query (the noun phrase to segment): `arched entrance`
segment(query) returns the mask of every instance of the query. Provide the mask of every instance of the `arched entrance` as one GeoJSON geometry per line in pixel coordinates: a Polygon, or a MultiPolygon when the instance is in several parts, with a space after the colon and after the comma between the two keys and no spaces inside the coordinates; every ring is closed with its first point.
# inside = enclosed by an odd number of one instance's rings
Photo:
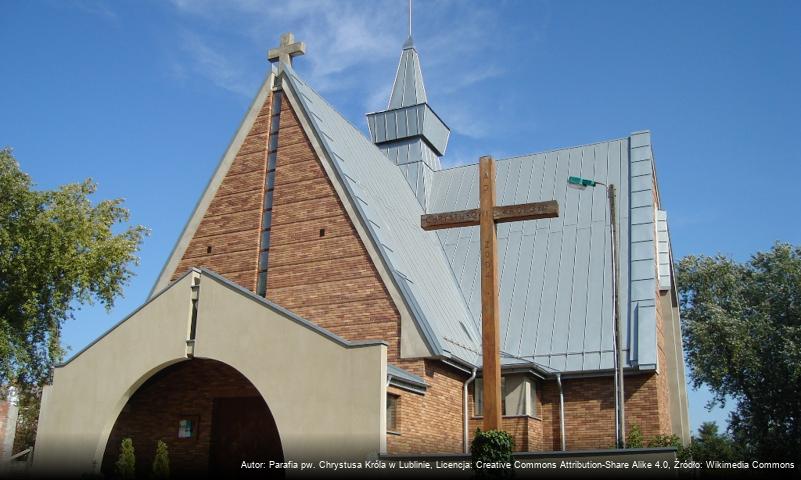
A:
{"type": "Polygon", "coordinates": [[[235,369],[221,362],[207,359],[192,359],[168,367],[156,373],[133,394],[121,412],[115,423],[105,449],[102,467],[103,473],[113,476],[122,440],[131,437],[135,450],[137,474],[144,478],[148,477],[154,459],[157,441],[162,439],[167,445],[172,476],[215,474],[261,476],[278,473],[274,470],[255,470],[241,469],[242,462],[256,462],[283,461],[282,447],[274,419],[266,403],[252,383],[235,369]]]}

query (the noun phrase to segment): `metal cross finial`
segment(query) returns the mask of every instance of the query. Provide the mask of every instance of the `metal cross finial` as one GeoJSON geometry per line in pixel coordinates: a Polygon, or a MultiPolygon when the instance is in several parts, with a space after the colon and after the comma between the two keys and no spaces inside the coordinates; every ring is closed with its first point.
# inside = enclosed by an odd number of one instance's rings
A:
{"type": "Polygon", "coordinates": [[[292,65],[292,57],[305,54],[305,42],[295,42],[294,36],[290,31],[281,35],[279,47],[268,50],[268,60],[274,63],[279,61],[279,69],[281,64],[292,65]]]}
{"type": "Polygon", "coordinates": [[[409,0],[409,36],[411,39],[412,35],[412,0],[409,0]]]}

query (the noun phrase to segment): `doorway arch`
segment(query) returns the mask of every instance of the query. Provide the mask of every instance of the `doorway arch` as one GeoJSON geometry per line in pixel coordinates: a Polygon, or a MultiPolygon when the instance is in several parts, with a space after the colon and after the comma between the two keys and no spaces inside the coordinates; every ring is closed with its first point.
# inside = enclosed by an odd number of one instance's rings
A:
{"type": "Polygon", "coordinates": [[[142,384],[130,398],[116,419],[106,444],[101,469],[104,474],[113,476],[122,440],[131,437],[135,451],[137,475],[144,477],[148,476],[155,454],[157,441],[161,440],[167,445],[171,470],[173,476],[220,474],[257,476],[280,473],[274,470],[253,470],[241,469],[242,462],[283,462],[283,451],[276,423],[266,402],[254,385],[236,369],[225,363],[216,360],[195,358],[171,365],[157,372],[142,384]]]}

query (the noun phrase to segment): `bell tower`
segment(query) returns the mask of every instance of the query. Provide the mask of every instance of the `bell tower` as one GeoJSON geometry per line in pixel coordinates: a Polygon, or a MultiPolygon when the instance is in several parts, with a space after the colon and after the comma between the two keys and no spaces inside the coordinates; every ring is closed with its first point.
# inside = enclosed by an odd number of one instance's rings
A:
{"type": "Polygon", "coordinates": [[[430,193],[433,172],[441,168],[440,157],[444,155],[448,141],[450,130],[428,104],[418,53],[410,34],[403,46],[398,68],[387,108],[383,111],[367,114],[368,125],[372,142],[378,146],[386,156],[400,168],[425,211],[430,193]]]}

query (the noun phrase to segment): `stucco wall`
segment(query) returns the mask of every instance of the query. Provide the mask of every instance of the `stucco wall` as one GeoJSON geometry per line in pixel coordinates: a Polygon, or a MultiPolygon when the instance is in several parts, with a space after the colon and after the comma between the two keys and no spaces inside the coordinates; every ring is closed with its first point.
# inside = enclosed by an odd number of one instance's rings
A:
{"type": "Polygon", "coordinates": [[[195,356],[220,360],[236,368],[255,385],[265,399],[275,419],[286,458],[365,458],[384,450],[386,371],[386,344],[371,344],[358,348],[345,348],[311,329],[289,321],[252,299],[244,301],[234,287],[215,282],[205,282],[201,284],[195,356]]]}
{"type": "Polygon", "coordinates": [[[43,473],[75,474],[98,471],[110,431],[123,406],[141,384],[161,368],[186,359],[186,340],[191,318],[191,281],[200,282],[197,320],[195,357],[216,359],[238,370],[258,389],[275,417],[286,458],[299,459],[311,455],[366,457],[384,450],[384,420],[386,364],[385,344],[348,345],[278,309],[268,307],[264,302],[208,273],[193,272],[178,281],[65,365],[55,369],[54,382],[44,390],[33,466],[43,473]]]}

